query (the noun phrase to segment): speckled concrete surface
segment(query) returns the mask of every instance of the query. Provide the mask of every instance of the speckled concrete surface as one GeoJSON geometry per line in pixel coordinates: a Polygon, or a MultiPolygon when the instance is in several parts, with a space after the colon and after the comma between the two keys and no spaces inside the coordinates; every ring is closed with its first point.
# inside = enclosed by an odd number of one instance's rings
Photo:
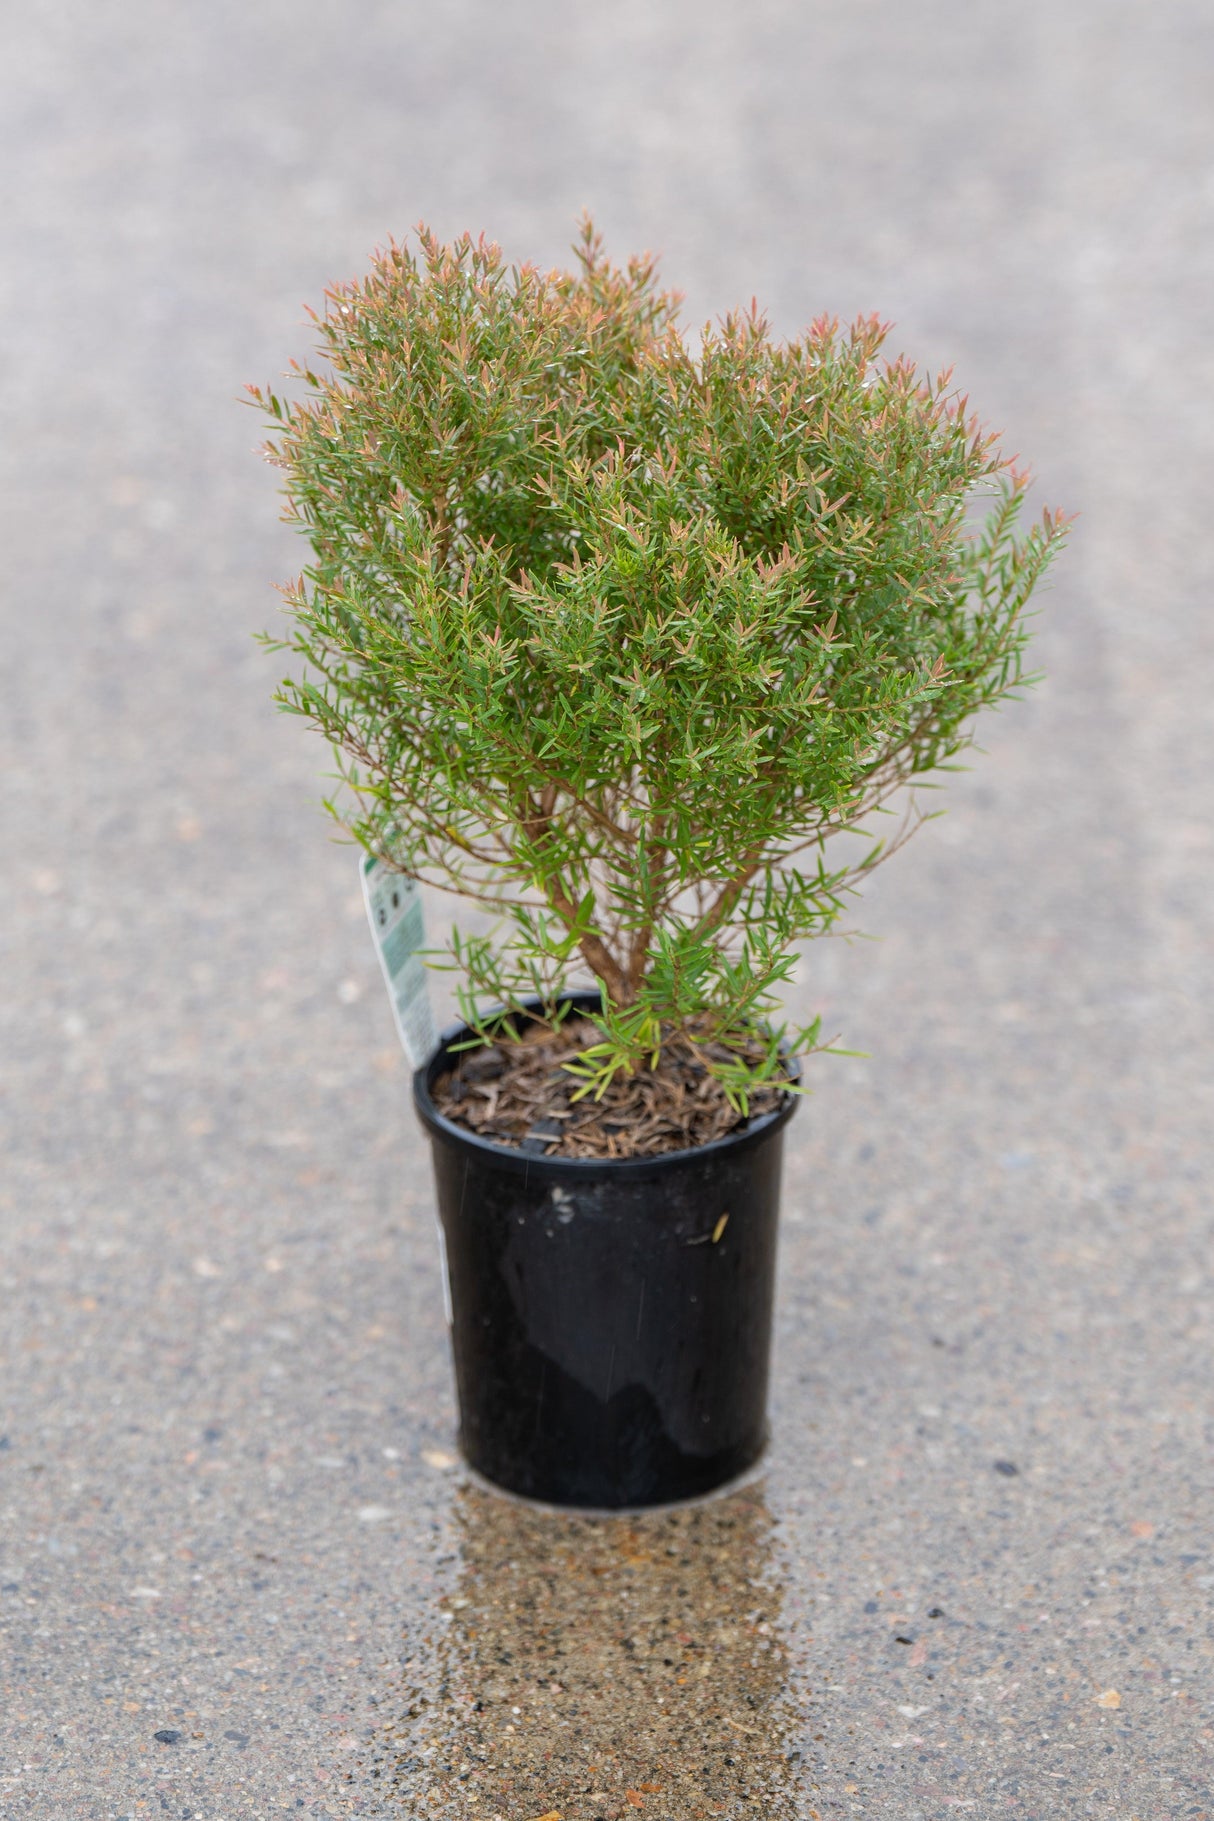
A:
{"type": "Polygon", "coordinates": [[[6,26],[3,260],[4,896],[0,1662],[3,1821],[344,1814],[904,1817],[1213,1816],[1210,1111],[1212,186],[1211,12],[1199,2],[896,6],[452,4],[65,5],[16,13],[6,26]],[[695,319],[758,293],[788,331],[823,310],[880,309],[919,358],[946,360],[1042,475],[1041,496],[1084,514],[1041,618],[1042,689],[986,728],[987,757],[951,789],[951,811],[874,883],[863,924],[880,942],[828,945],[807,959],[799,996],[872,1060],[828,1062],[791,1132],[772,1455],[735,1512],[740,1551],[721,1555],[725,1505],[623,1528],[521,1512],[464,1485],[458,1468],[427,1172],[346,851],[328,844],[314,805],[324,755],[268,706],[273,665],[250,644],[295,556],[236,394],[307,346],[299,306],[423,213],[444,233],[485,226],[518,253],[556,260],[587,203],[618,250],[657,244],[695,319]]]}

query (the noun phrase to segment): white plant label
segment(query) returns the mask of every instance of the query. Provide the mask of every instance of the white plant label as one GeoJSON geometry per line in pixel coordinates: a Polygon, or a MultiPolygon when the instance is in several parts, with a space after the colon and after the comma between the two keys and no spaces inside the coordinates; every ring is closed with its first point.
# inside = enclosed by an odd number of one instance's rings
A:
{"type": "Polygon", "coordinates": [[[400,1040],[412,1067],[422,1067],[434,1053],[438,1040],[429,998],[426,970],[418,952],[424,944],[421,893],[416,882],[388,869],[369,854],[360,861],[360,876],[368,917],[392,1007],[400,1040]]]}

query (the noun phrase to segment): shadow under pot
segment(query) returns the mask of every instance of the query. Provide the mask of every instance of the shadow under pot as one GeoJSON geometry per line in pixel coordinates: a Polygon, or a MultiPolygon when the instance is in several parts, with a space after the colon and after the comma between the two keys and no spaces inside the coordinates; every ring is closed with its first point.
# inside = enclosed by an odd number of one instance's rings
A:
{"type": "MultiPolygon", "coordinates": [[[[446,1032],[433,1059],[413,1076],[414,1105],[430,1137],[447,1264],[462,1451],[473,1470],[511,1493],[550,1504],[605,1509],[673,1503],[713,1491],[751,1468],[765,1447],[783,1129],[798,1101],[789,1094],[778,1109],[705,1146],[651,1157],[592,1161],[533,1155],[476,1136],[438,1111],[430,1091],[471,1031],[460,1025],[446,1032]]],[[[577,1009],[597,1009],[597,994],[570,995],[577,1009]]]]}

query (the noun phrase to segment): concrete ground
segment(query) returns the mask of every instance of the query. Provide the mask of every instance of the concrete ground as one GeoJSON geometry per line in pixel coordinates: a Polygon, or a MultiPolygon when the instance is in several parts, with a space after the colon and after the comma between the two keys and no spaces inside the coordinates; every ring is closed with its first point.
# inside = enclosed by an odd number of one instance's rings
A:
{"type": "Polygon", "coordinates": [[[415,4],[64,2],[14,12],[6,28],[3,215],[4,895],[0,1653],[2,1821],[365,1815],[946,1817],[1214,1816],[1211,1147],[1211,473],[1214,15],[1198,0],[895,4],[415,4]],[[950,811],[873,883],[862,923],[879,940],[809,954],[797,998],[872,1059],[824,1062],[790,1136],[772,1452],[756,1484],[703,1511],[607,1525],[522,1511],[465,1483],[459,1468],[426,1162],[346,850],[330,843],[316,807],[326,755],[269,704],[275,665],[250,640],[276,616],[272,585],[298,562],[238,393],[308,347],[300,306],[421,216],[445,233],[485,228],[519,256],[559,259],[586,204],[618,252],[658,246],[696,321],[757,293],[788,332],[818,313],[879,309],[920,360],[945,361],[1040,474],[1039,498],[1083,513],[1039,620],[1043,687],[985,727],[986,756],[949,787],[950,811]]]}

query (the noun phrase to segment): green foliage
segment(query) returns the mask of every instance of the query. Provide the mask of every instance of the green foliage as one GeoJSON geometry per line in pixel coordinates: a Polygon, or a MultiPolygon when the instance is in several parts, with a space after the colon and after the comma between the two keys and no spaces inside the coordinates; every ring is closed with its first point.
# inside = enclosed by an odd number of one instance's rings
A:
{"type": "MultiPolygon", "coordinates": [[[[902,786],[937,770],[970,743],[971,719],[1022,683],[1023,608],[1066,528],[1056,513],[1018,530],[1026,476],[1005,463],[949,384],[882,357],[887,324],[818,320],[801,339],[780,345],[757,312],[729,317],[690,346],[647,259],[614,269],[587,222],[572,274],[506,266],[497,247],[465,237],[448,248],[422,229],[418,254],[392,244],[363,281],[334,287],[317,319],[322,370],[296,369],[298,401],[249,388],[274,425],[268,454],[286,473],[287,516],[312,540],[313,560],[287,594],[298,673],[282,683],[279,701],[317,726],[337,751],[348,792],[334,812],[364,846],[404,872],[502,910],[505,933],[456,943],[467,1006],[484,994],[513,1005],[529,990],[552,1002],[573,970],[589,971],[603,986],[602,1044],[582,1064],[589,1089],[649,1060],[672,1035],[696,1030],[728,1044],[770,1018],[801,941],[832,929],[861,878],[901,840],[877,844],[863,825],[902,786]],[[985,493],[990,509],[975,531],[972,500],[985,493]]],[[[764,1065],[738,1065],[725,1085],[741,1107],[764,1065]]],[[[817,1044],[816,1024],[790,1038],[801,1051],[817,1044]]]]}

